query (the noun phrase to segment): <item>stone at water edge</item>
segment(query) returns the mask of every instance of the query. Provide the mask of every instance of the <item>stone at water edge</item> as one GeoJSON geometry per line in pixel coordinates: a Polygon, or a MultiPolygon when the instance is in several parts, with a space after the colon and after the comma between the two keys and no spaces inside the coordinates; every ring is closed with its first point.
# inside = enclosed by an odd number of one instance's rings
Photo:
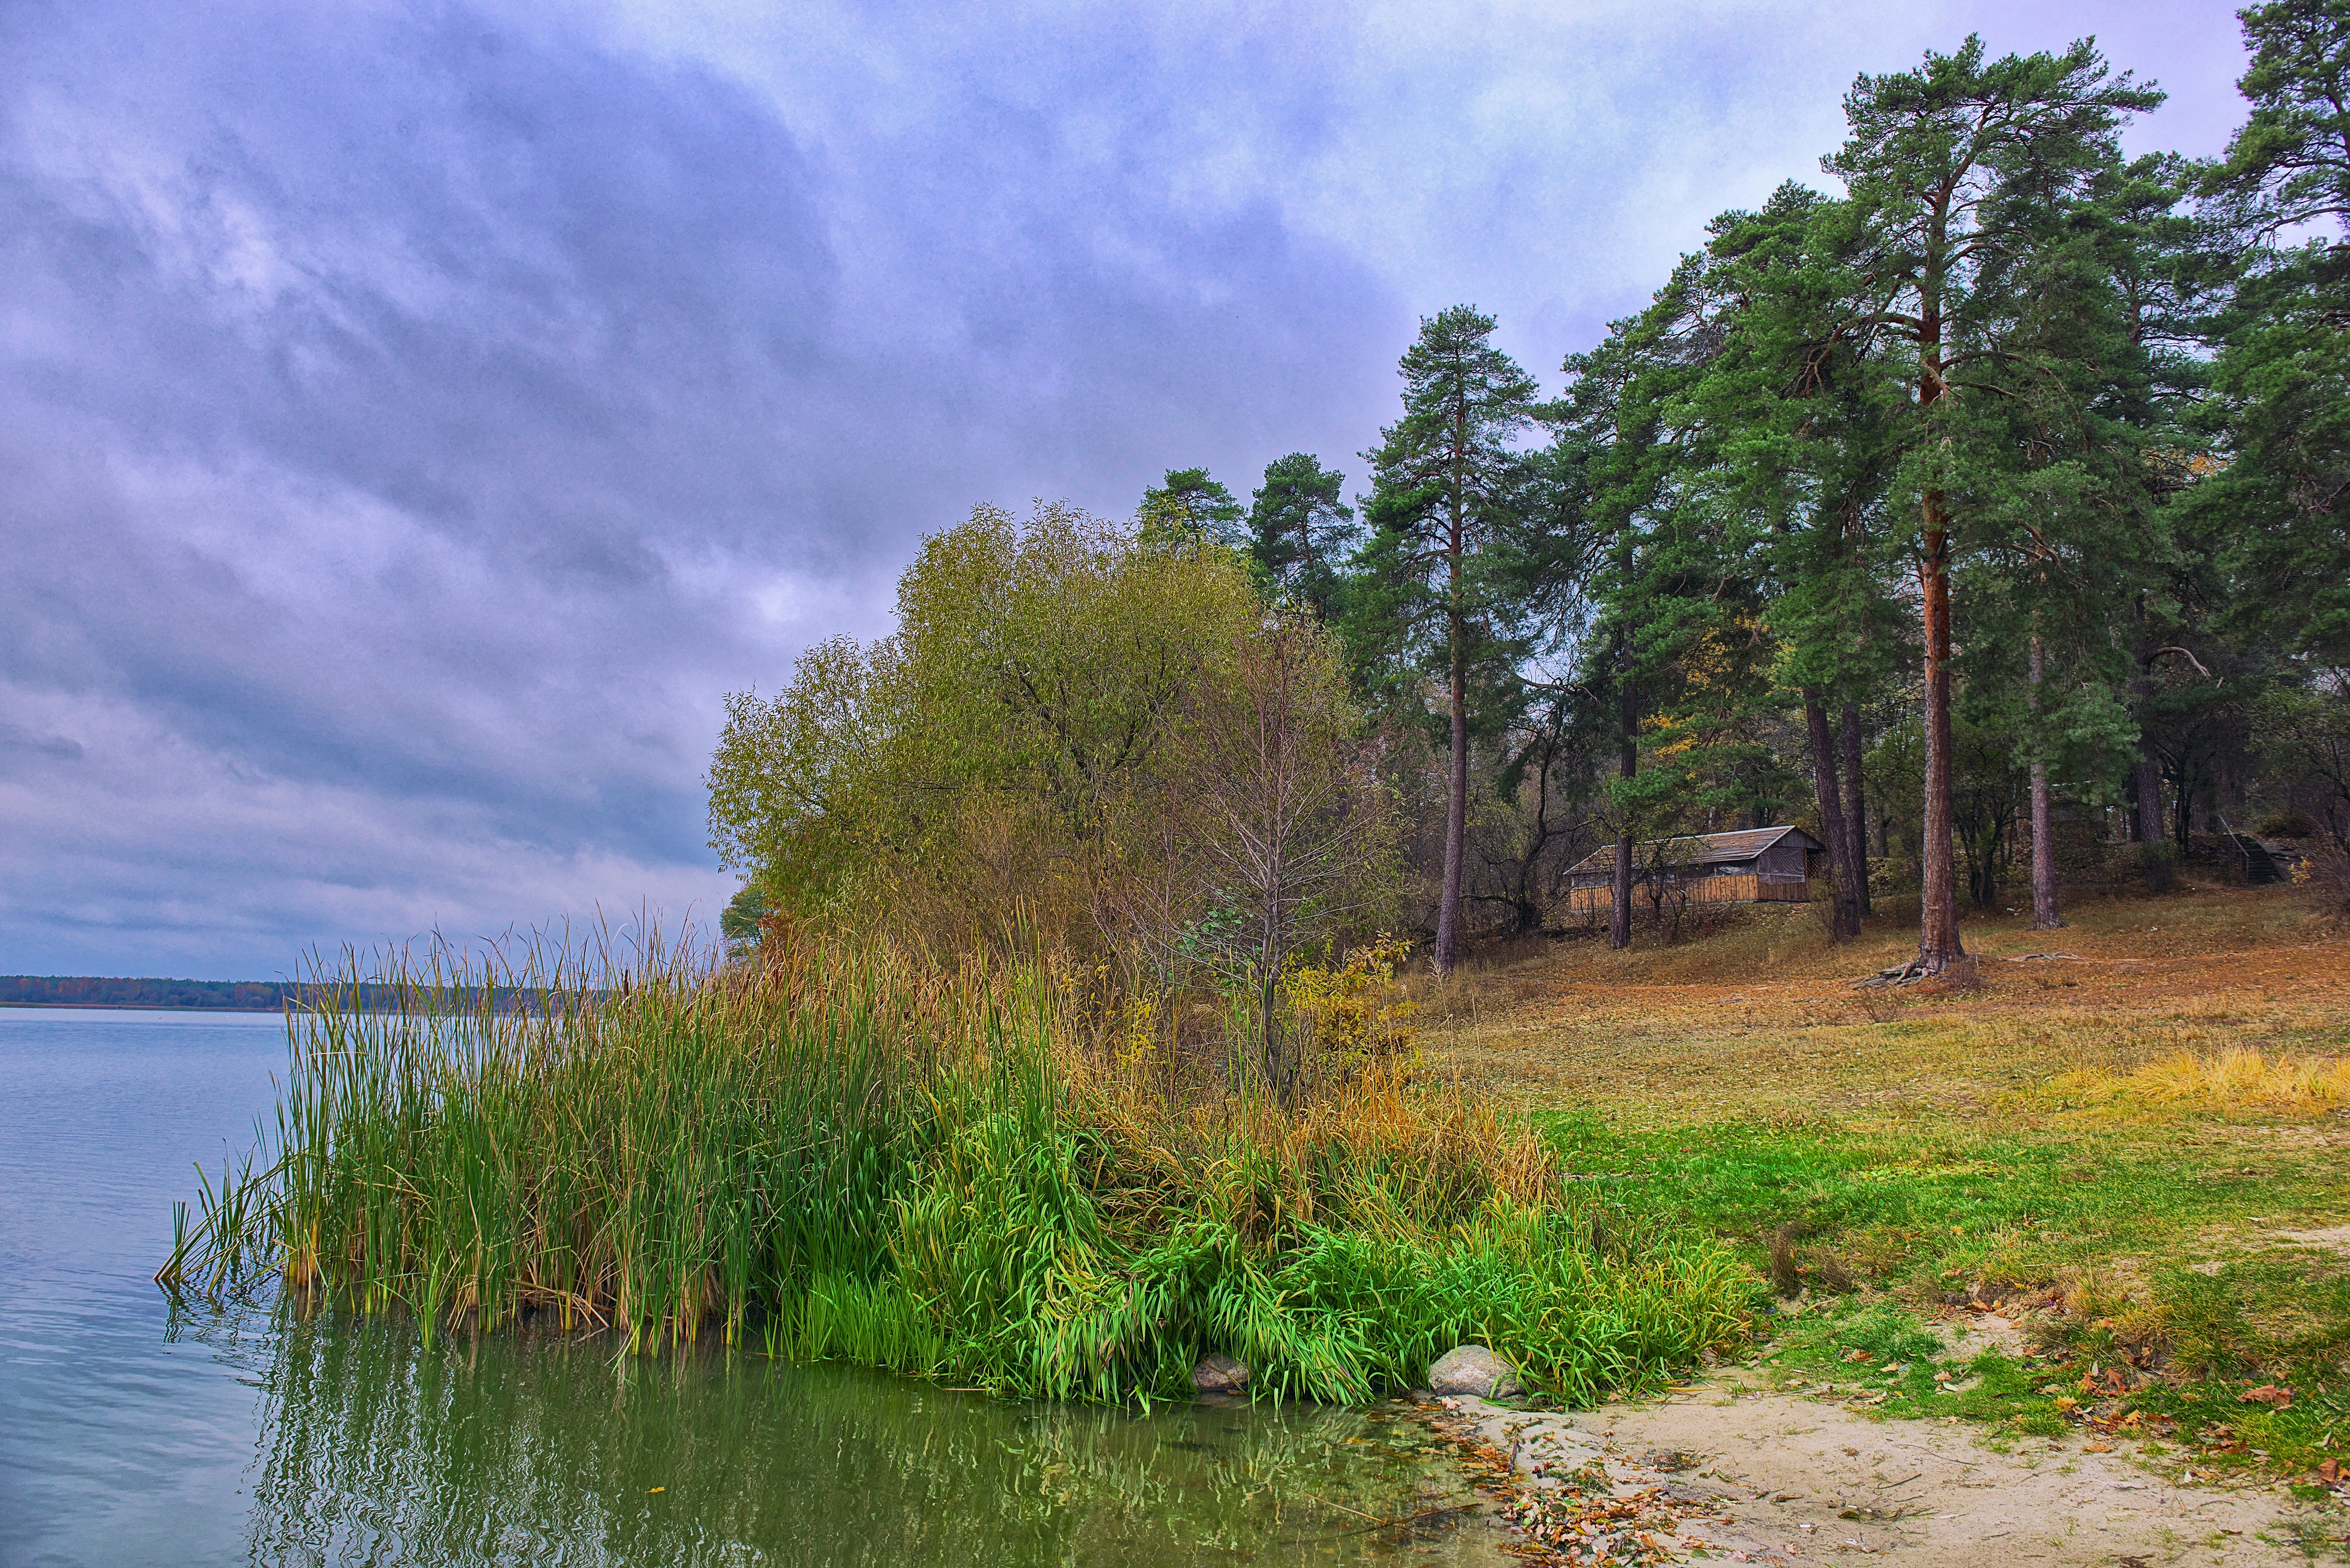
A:
{"type": "Polygon", "coordinates": [[[1523,1386],[1512,1365],[1483,1345],[1470,1345],[1455,1347],[1429,1367],[1426,1386],[1435,1394],[1505,1399],[1523,1396],[1523,1386]]]}
{"type": "Polygon", "coordinates": [[[1217,1352],[1205,1355],[1194,1368],[1191,1376],[1195,1387],[1201,1393],[1232,1394],[1244,1391],[1252,1372],[1245,1363],[1227,1354],[1217,1352]]]}

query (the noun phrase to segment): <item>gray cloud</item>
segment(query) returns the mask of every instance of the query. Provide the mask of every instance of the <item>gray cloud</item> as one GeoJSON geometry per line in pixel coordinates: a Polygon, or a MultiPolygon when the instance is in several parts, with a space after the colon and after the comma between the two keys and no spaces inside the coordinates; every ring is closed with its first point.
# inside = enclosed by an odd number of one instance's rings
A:
{"type": "Polygon", "coordinates": [[[12,753],[19,757],[78,762],[86,755],[83,747],[78,741],[62,734],[40,734],[17,724],[0,722],[0,767],[7,767],[12,753]]]}
{"type": "MultiPolygon", "coordinates": [[[[702,842],[699,776],[724,690],[779,681],[797,647],[836,629],[880,630],[896,566],[974,501],[1055,496],[1122,511],[1161,468],[1203,461],[1242,490],[1269,458],[1302,447],[1359,473],[1415,315],[1465,297],[1501,313],[1512,346],[1542,372],[1638,301],[1711,213],[1814,171],[1853,70],[1893,67],[1980,25],[1996,47],[2040,47],[2098,26],[2097,6],[1826,10],[1781,4],[1269,12],[1245,7],[515,6],[18,5],[0,14],[0,970],[271,973],[307,944],[498,929],[591,909],[708,907],[729,889],[702,842]]],[[[2199,96],[2170,117],[2214,148],[2237,114],[2209,59],[2235,60],[2227,19],[2158,8],[2111,15],[2196,76],[2199,96]]]]}

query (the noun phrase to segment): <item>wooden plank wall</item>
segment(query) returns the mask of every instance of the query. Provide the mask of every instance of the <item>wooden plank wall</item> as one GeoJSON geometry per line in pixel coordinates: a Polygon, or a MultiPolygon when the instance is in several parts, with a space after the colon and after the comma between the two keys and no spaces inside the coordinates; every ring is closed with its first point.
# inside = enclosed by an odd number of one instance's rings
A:
{"type": "MultiPolygon", "coordinates": [[[[1707,877],[1689,884],[1690,904],[1773,901],[1809,901],[1808,882],[1765,880],[1754,874],[1707,877]]],[[[1570,907],[1575,913],[1603,911],[1612,908],[1612,888],[1607,886],[1570,889],[1570,907]]],[[[1646,897],[1635,885],[1635,910],[1648,907],[1646,897]]]]}

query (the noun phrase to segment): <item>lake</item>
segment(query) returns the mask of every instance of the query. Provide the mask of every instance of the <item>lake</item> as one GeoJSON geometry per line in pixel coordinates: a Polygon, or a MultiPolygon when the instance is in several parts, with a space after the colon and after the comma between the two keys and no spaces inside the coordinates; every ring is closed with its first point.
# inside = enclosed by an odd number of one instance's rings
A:
{"type": "Polygon", "coordinates": [[[621,1358],[609,1339],[443,1335],[429,1352],[407,1321],[331,1312],[298,1322],[265,1304],[175,1310],[149,1278],[170,1248],[172,1200],[193,1197],[192,1161],[251,1144],[286,1060],[284,1025],[275,1015],[0,1009],[0,1568],[51,1564],[860,1564],[1493,1563],[1503,1561],[1482,1516],[1436,1511],[1472,1500],[1439,1446],[1401,1410],[1203,1404],[1139,1413],[1021,1404],[843,1367],[788,1366],[741,1352],[621,1358]]]}

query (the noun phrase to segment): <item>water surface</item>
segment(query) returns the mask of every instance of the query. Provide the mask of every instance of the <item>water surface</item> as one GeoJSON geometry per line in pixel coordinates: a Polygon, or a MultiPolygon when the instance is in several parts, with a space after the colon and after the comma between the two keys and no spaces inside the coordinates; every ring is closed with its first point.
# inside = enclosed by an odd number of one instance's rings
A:
{"type": "Polygon", "coordinates": [[[847,1368],[781,1365],[754,1354],[616,1358],[609,1340],[445,1336],[429,1352],[404,1321],[332,1314],[296,1323],[265,1306],[175,1311],[148,1278],[170,1246],[170,1200],[192,1193],[192,1162],[250,1143],[286,1055],[283,1024],[272,1015],[0,1010],[0,1568],[48,1564],[875,1564],[1482,1563],[1501,1562],[1480,1519],[1430,1511],[1470,1499],[1419,1427],[1393,1413],[1209,1404],[1138,1414],[1007,1402],[847,1368]]]}

